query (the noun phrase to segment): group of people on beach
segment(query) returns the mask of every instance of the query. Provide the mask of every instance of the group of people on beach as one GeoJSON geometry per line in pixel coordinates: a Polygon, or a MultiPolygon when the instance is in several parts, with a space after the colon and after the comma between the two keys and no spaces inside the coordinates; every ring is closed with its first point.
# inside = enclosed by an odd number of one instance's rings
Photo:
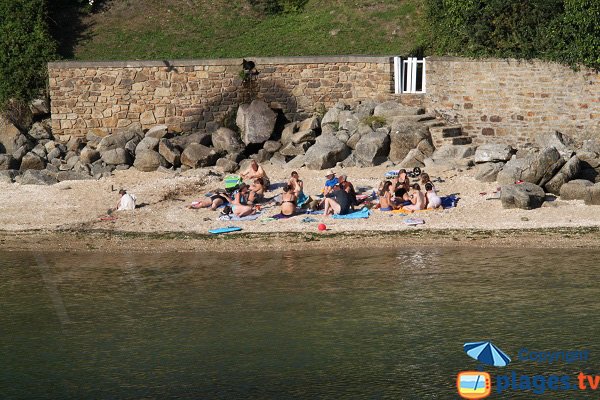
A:
{"type": "Polygon", "coordinates": [[[380,185],[379,190],[379,207],[380,211],[391,211],[399,209],[407,211],[417,211],[427,209],[435,209],[441,207],[442,203],[441,199],[438,195],[429,175],[425,173],[420,174],[420,183],[414,183],[411,185],[406,169],[401,169],[395,177],[390,180],[383,181],[380,185]],[[424,191],[420,188],[424,186],[424,191]]]}
{"type": "Polygon", "coordinates": [[[378,193],[373,192],[373,196],[363,195],[358,197],[354,186],[345,174],[337,176],[334,170],[327,171],[324,184],[320,194],[314,198],[307,195],[304,191],[304,184],[297,171],[293,171],[287,181],[283,184],[281,193],[271,198],[266,198],[265,193],[269,189],[270,181],[263,167],[253,160],[245,171],[239,175],[240,182],[229,193],[227,188],[210,194],[207,198],[192,203],[191,208],[208,208],[216,210],[224,205],[223,214],[232,214],[238,217],[244,217],[257,213],[263,206],[278,205],[282,216],[291,216],[297,213],[299,209],[322,210],[324,215],[338,214],[342,215],[350,213],[364,201],[378,197],[379,203],[374,206],[382,211],[402,210],[410,212],[431,208],[437,208],[441,206],[441,199],[437,194],[434,186],[428,174],[421,174],[419,183],[410,183],[409,174],[403,169],[399,170],[391,179],[381,182],[378,193]],[[425,192],[420,188],[424,186],[425,192]]]}

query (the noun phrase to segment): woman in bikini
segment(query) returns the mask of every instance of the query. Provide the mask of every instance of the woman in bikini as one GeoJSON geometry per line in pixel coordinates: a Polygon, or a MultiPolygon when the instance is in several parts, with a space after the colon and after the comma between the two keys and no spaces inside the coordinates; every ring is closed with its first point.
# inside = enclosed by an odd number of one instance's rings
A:
{"type": "Polygon", "coordinates": [[[405,210],[413,212],[414,211],[423,210],[425,207],[425,195],[421,192],[419,184],[415,183],[409,193],[409,199],[410,197],[411,204],[402,208],[405,210]]]}
{"type": "Polygon", "coordinates": [[[297,198],[294,192],[292,187],[287,183],[283,188],[282,200],[281,205],[281,214],[288,216],[293,215],[296,210],[296,204],[297,198]]]}
{"type": "Polygon", "coordinates": [[[189,208],[193,209],[206,208],[210,208],[213,212],[220,206],[228,202],[227,198],[218,191],[216,193],[211,195],[211,196],[201,200],[192,202],[189,208]]]}
{"type": "Polygon", "coordinates": [[[392,195],[391,191],[392,183],[391,181],[385,181],[379,193],[379,199],[380,211],[392,211],[394,208],[392,204],[392,195]]]}
{"type": "Polygon", "coordinates": [[[233,198],[231,198],[226,194],[220,194],[228,200],[231,205],[233,214],[239,217],[247,216],[255,213],[254,208],[250,205],[248,205],[249,187],[243,183],[238,190],[234,194],[233,198]]]}

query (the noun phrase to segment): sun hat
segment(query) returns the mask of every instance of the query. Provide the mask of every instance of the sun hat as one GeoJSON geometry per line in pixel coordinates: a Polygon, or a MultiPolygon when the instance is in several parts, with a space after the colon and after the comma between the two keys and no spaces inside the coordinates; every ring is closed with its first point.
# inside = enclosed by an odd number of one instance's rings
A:
{"type": "Polygon", "coordinates": [[[326,173],[325,177],[329,176],[330,175],[335,175],[335,172],[331,169],[326,173]]]}

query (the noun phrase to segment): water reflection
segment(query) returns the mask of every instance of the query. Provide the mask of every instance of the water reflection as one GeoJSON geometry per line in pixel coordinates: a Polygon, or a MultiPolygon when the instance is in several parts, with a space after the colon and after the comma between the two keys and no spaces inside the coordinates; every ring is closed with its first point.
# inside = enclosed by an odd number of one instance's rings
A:
{"type": "MultiPolygon", "coordinates": [[[[592,362],[600,355],[596,339],[598,314],[595,253],[578,251],[406,248],[392,250],[264,253],[260,254],[42,254],[0,253],[0,358],[5,366],[0,373],[0,390],[4,398],[191,398],[419,398],[456,398],[455,373],[477,365],[462,353],[462,342],[492,339],[513,358],[522,346],[539,349],[590,349],[592,362]]],[[[513,368],[526,373],[573,373],[586,365],[537,365],[520,363],[513,368]]],[[[494,398],[531,398],[532,394],[512,391],[494,398]]],[[[558,392],[546,398],[561,398],[558,392]]]]}

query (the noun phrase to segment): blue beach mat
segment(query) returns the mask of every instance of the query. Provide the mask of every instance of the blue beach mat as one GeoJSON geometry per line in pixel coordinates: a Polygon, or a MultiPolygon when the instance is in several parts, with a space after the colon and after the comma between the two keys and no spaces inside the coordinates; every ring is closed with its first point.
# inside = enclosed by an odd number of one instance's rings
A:
{"type": "Polygon", "coordinates": [[[218,234],[231,232],[240,231],[243,229],[241,227],[229,226],[230,227],[218,228],[209,230],[208,232],[212,234],[218,234]]]}
{"type": "Polygon", "coordinates": [[[447,196],[441,197],[441,202],[442,208],[446,209],[447,208],[451,208],[456,207],[457,204],[460,198],[456,195],[452,194],[447,196]]]}
{"type": "Polygon", "coordinates": [[[361,219],[368,218],[370,214],[369,208],[363,207],[361,210],[357,211],[347,214],[342,215],[334,214],[333,217],[335,219],[361,219]]]}

